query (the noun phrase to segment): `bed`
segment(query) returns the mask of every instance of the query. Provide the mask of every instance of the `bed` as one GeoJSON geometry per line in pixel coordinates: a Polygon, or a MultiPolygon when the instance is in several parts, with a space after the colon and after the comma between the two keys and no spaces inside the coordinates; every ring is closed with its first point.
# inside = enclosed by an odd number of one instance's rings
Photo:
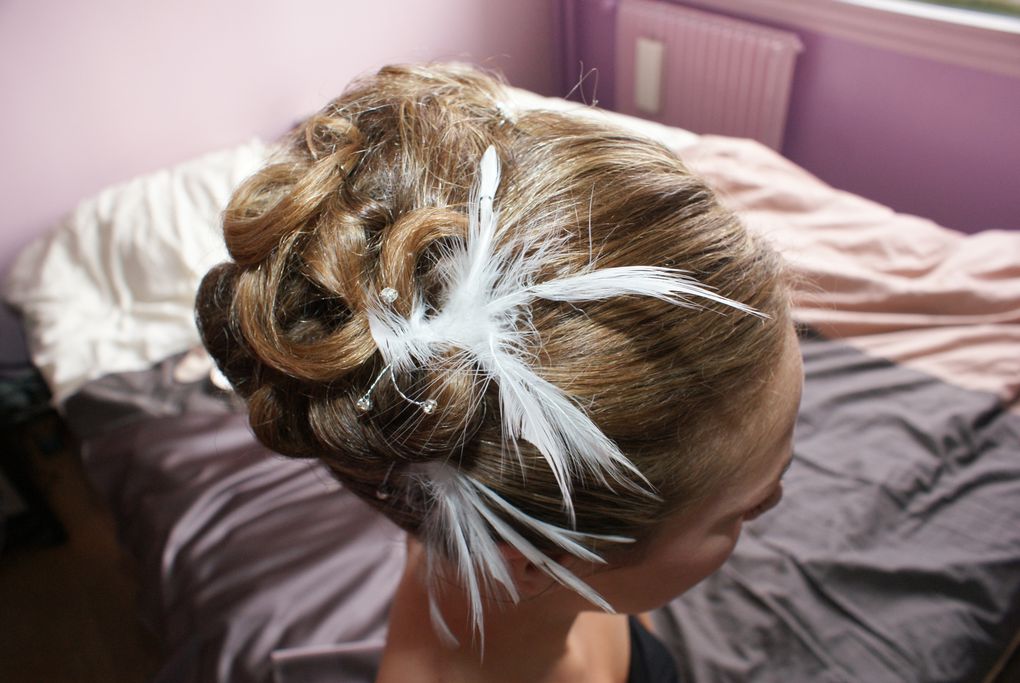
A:
{"type": "MultiPolygon", "coordinates": [[[[748,527],[734,555],[721,571],[653,615],[656,629],[673,651],[685,682],[993,682],[1017,645],[1020,621],[1020,231],[963,235],[831,188],[757,142],[706,136],[515,91],[513,106],[570,109],[574,115],[606,119],[662,141],[702,174],[753,229],[766,233],[783,250],[796,276],[795,307],[806,371],[805,391],[784,504],[748,527]]],[[[5,284],[5,297],[22,315],[33,360],[46,378],[58,407],[80,440],[87,473],[115,513],[122,542],[139,561],[140,616],[160,638],[166,655],[156,681],[370,682],[385,638],[387,608],[404,561],[403,535],[311,462],[278,457],[254,442],[240,402],[225,387],[198,343],[191,310],[196,283],[208,267],[225,258],[216,220],[232,188],[263,161],[270,146],[256,140],[109,189],[83,203],[47,236],[23,251],[5,284]]]]}

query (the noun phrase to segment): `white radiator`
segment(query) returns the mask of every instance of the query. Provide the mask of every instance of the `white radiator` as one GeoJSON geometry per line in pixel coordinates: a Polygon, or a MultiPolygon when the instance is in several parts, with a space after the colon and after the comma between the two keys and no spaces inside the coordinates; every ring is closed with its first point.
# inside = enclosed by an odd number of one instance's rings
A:
{"type": "Polygon", "coordinates": [[[617,19],[616,72],[616,106],[619,111],[699,132],[752,138],[778,150],[782,142],[796,56],[804,47],[795,34],[674,4],[663,0],[622,0],[617,19]]]}

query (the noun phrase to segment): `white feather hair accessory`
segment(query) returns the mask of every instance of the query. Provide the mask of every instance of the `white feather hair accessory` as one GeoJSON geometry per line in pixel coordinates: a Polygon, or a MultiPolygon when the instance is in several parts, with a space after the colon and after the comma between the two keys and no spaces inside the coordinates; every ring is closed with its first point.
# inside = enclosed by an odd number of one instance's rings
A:
{"type": "MultiPolygon", "coordinates": [[[[572,483],[580,477],[593,476],[598,482],[656,495],[636,467],[567,394],[532,370],[530,348],[537,335],[531,326],[528,305],[536,299],[563,301],[591,301],[626,295],[649,296],[680,306],[695,306],[691,299],[707,299],[752,315],[761,315],[752,308],[714,293],[677,269],[647,266],[602,268],[541,282],[535,281],[545,259],[559,242],[554,235],[540,244],[522,244],[511,239],[496,248],[498,223],[493,203],[500,178],[500,162],[492,145],[482,157],[470,201],[467,239],[452,249],[443,262],[443,302],[440,310],[429,310],[422,299],[414,295],[407,318],[394,311],[391,296],[374,295],[368,313],[371,334],[386,364],[382,374],[427,367],[451,350],[478,375],[482,392],[490,381],[498,386],[504,453],[520,458],[518,441],[527,441],[541,453],[558,483],[565,511],[573,525],[572,483]]],[[[482,635],[482,598],[498,584],[515,603],[519,597],[497,543],[507,543],[555,579],[609,613],[614,609],[586,583],[535,546],[503,519],[509,519],[574,556],[597,563],[603,560],[585,545],[595,541],[623,543],[633,539],[584,533],[536,520],[450,462],[436,462],[411,466],[409,474],[434,502],[423,523],[433,621],[442,637],[456,643],[435,606],[433,588],[443,551],[468,593],[475,633],[482,635]]]]}

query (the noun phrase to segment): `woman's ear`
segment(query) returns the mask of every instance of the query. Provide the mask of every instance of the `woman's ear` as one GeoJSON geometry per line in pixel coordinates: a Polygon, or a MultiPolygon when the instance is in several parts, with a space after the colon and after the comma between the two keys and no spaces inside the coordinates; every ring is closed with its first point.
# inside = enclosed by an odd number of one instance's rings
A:
{"type": "MultiPolygon", "coordinates": [[[[547,590],[557,582],[540,567],[529,560],[521,551],[506,543],[500,543],[499,547],[505,561],[511,577],[522,599],[537,596],[547,590]]],[[[567,556],[550,556],[552,560],[559,563],[565,561],[567,556]]]]}

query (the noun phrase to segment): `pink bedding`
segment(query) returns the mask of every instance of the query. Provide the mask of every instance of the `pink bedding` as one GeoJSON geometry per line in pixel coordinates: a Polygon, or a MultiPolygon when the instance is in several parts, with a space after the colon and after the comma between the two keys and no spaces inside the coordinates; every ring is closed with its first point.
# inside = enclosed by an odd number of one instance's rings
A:
{"type": "Polygon", "coordinates": [[[754,141],[705,136],[695,145],[684,150],[683,155],[754,228],[767,234],[784,253],[797,277],[796,303],[798,319],[830,338],[844,340],[869,353],[928,372],[960,386],[997,393],[1005,403],[1016,403],[1020,389],[1020,222],[1017,231],[989,231],[967,235],[938,226],[929,220],[899,213],[858,196],[829,187],[799,167],[754,141]]]}

